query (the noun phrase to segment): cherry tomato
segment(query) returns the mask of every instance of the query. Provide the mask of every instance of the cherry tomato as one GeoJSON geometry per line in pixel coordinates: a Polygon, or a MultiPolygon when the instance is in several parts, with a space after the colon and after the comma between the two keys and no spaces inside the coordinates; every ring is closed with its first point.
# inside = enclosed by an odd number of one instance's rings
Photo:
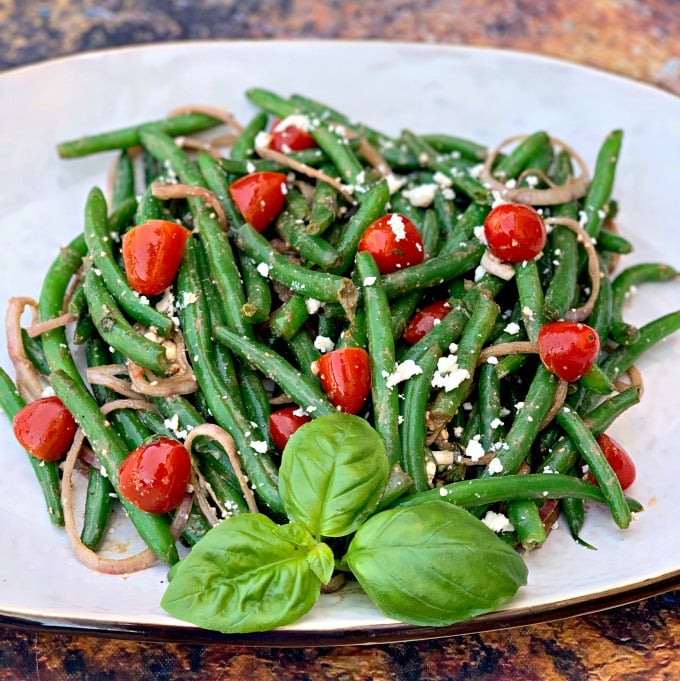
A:
{"type": "Polygon", "coordinates": [[[415,225],[404,215],[397,213],[391,213],[383,216],[374,221],[364,232],[358,244],[358,251],[370,251],[382,275],[423,262],[424,252],[422,239],[415,225]]]}
{"type": "Polygon", "coordinates": [[[122,237],[122,253],[125,272],[131,287],[141,295],[156,295],[162,292],[172,284],[182,259],[186,241],[190,235],[190,231],[178,223],[162,220],[150,220],[145,223],[135,226],[122,237]]]}
{"type": "Polygon", "coordinates": [[[415,314],[408,324],[402,336],[405,341],[411,344],[416,343],[432,329],[438,321],[444,318],[451,311],[452,307],[448,300],[434,302],[428,305],[415,314]]]}
{"type": "Polygon", "coordinates": [[[298,428],[311,420],[310,416],[296,406],[288,406],[271,413],[269,421],[272,440],[279,451],[283,451],[289,439],[298,428]]]}
{"type": "Polygon", "coordinates": [[[591,327],[581,322],[563,321],[557,321],[544,324],[539,331],[537,340],[540,357],[548,370],[563,380],[570,382],[576,381],[586,373],[597,358],[600,348],[600,341],[597,332],[591,327]]]}
{"type": "Polygon", "coordinates": [[[599,436],[596,439],[604,455],[618,479],[622,489],[626,489],[632,485],[636,477],[636,467],[632,458],[624,448],[617,442],[609,436],[603,433],[599,436]]]}
{"type": "Polygon", "coordinates": [[[295,124],[295,116],[284,119],[277,119],[272,126],[270,147],[275,150],[285,153],[318,147],[315,138],[302,127],[295,124]]]}
{"type": "Polygon", "coordinates": [[[153,441],[142,444],[131,452],[124,460],[119,469],[119,489],[123,497],[140,509],[149,513],[166,513],[177,507],[181,503],[190,480],[191,464],[188,452],[182,443],[167,437],[161,437],[153,441]]]}
{"type": "Polygon", "coordinates": [[[526,205],[509,203],[499,205],[490,211],[484,222],[484,231],[489,250],[498,258],[504,261],[514,263],[532,260],[543,250],[546,242],[546,229],[542,218],[536,210],[526,205]]]}
{"type": "Polygon", "coordinates": [[[263,171],[246,175],[233,182],[230,186],[230,193],[237,207],[244,218],[257,232],[262,232],[276,217],[284,206],[287,187],[285,174],[275,172],[263,171]]]}
{"type": "Polygon", "coordinates": [[[73,417],[59,398],[55,396],[51,396],[35,400],[27,404],[17,412],[13,420],[13,431],[16,438],[25,450],[35,457],[47,461],[55,461],[63,457],[69,449],[73,441],[77,429],[77,425],[73,417]]]}
{"type": "Polygon", "coordinates": [[[356,414],[362,409],[371,387],[371,372],[369,354],[362,348],[346,347],[333,350],[322,355],[317,361],[318,373],[321,384],[330,402],[344,412],[356,414]]]}

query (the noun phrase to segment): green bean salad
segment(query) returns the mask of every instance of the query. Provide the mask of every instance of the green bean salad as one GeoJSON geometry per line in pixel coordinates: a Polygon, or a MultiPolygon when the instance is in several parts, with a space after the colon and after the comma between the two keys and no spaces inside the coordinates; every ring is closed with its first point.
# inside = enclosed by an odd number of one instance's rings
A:
{"type": "Polygon", "coordinates": [[[569,145],[542,130],[502,141],[494,147],[450,134],[404,130],[394,138],[308,97],[253,88],[245,93],[254,111],[245,123],[212,106],[179,109],[160,120],[62,142],[57,149],[63,159],[116,151],[107,186],[92,188],[85,200],[83,228],[59,253],[45,275],[38,300],[18,296],[8,301],[6,341],[15,376],[0,368],[0,402],[39,482],[52,523],[65,527],[77,558],[93,570],[122,575],[165,562],[169,579],[160,605],[173,617],[226,634],[262,631],[290,624],[307,613],[321,595],[355,580],[386,616],[415,625],[444,626],[499,608],[527,582],[526,553],[541,548],[560,515],[574,539],[587,551],[587,503],[609,508],[613,530],[627,528],[643,506],[625,493],[636,477],[634,457],[606,433],[613,421],[641,400],[643,383],[635,364],[641,354],[680,328],[680,309],[638,327],[626,320],[625,300],[635,287],[678,278],[669,263],[618,264],[634,247],[616,228],[615,174],[624,134],[615,129],[603,141],[592,171],[569,145]],[[125,558],[107,557],[104,534],[120,504],[147,547],[125,558]],[[88,480],[83,514],[74,512],[74,477],[88,480]],[[22,328],[26,308],[34,321],[22,328]]]}

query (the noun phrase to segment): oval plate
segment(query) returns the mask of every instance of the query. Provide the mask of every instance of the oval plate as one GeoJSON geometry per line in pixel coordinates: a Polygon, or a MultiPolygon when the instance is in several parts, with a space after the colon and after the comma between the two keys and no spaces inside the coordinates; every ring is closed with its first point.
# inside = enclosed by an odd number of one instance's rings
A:
{"type": "MultiPolygon", "coordinates": [[[[298,92],[320,99],[358,119],[394,135],[406,127],[418,132],[449,132],[493,146],[508,136],[543,129],[573,145],[592,167],[599,145],[610,129],[623,128],[625,139],[615,193],[620,203],[619,228],[637,247],[626,263],[660,260],[680,266],[680,249],[676,221],[680,206],[677,184],[680,141],[680,100],[648,86],[556,60],[498,50],[383,43],[325,42],[215,42],[170,44],[91,53],[8,72],[0,76],[3,123],[0,134],[3,163],[0,169],[0,232],[3,236],[1,296],[38,295],[43,274],[59,248],[81,230],[85,196],[93,184],[103,185],[113,154],[61,162],[55,152],[56,142],[160,117],[182,103],[203,103],[229,108],[244,122],[253,111],[242,94],[250,86],[263,86],[285,94],[298,92]]],[[[73,557],[64,531],[50,526],[36,483],[6,419],[0,422],[3,468],[0,480],[0,552],[3,564],[0,586],[0,622],[167,640],[228,641],[258,645],[320,645],[427,638],[537,622],[621,604],[680,585],[680,536],[675,525],[680,476],[678,398],[680,337],[676,334],[640,362],[646,387],[643,403],[619,419],[611,431],[636,457],[640,476],[630,492],[647,507],[627,532],[618,531],[603,508],[590,508],[582,536],[599,550],[589,551],[573,542],[565,528],[555,529],[544,547],[528,556],[530,582],[503,610],[444,629],[413,628],[383,617],[359,590],[350,588],[323,597],[311,613],[293,626],[259,635],[229,637],[202,631],[168,617],[158,605],[167,577],[161,566],[124,578],[91,573],[73,557]]],[[[627,310],[628,319],[638,324],[678,307],[680,284],[643,286],[627,310]]],[[[133,542],[124,526],[117,526],[113,541],[125,548],[133,542]]],[[[10,367],[5,348],[1,349],[0,364],[10,367]]]]}

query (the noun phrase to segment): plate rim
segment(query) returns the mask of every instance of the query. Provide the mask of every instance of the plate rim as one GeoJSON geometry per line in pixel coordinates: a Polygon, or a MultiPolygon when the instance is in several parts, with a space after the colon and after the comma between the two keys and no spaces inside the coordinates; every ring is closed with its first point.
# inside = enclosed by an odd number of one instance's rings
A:
{"type": "MultiPolygon", "coordinates": [[[[680,567],[674,570],[642,581],[590,595],[551,603],[496,611],[444,627],[420,627],[402,623],[361,626],[355,629],[335,630],[278,629],[250,634],[228,635],[184,624],[105,622],[81,616],[52,617],[4,611],[0,603],[0,626],[62,633],[66,632],[170,642],[199,643],[226,643],[256,647],[336,646],[434,639],[548,622],[623,606],[680,588],[680,567]]],[[[407,41],[283,38],[264,41],[243,39],[235,40],[174,40],[156,43],[107,47],[52,58],[10,68],[0,72],[0,87],[5,79],[19,77],[24,73],[50,69],[63,63],[110,58],[122,53],[188,50],[197,47],[272,49],[283,46],[295,46],[326,49],[359,44],[378,49],[401,49],[439,52],[484,54],[496,57],[545,62],[560,67],[622,82],[627,85],[645,89],[652,95],[666,97],[680,106],[680,96],[655,84],[633,78],[595,66],[580,63],[549,55],[503,47],[407,41]]]]}

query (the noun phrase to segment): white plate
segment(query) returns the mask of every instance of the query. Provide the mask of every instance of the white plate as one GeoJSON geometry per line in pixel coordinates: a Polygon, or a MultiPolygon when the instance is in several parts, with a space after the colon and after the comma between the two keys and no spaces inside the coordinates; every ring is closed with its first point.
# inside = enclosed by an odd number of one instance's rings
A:
{"type": "MultiPolygon", "coordinates": [[[[636,251],[626,262],[662,260],[680,267],[678,164],[680,149],[680,100],[668,94],[618,77],[545,58],[496,50],[378,43],[238,42],[169,44],[88,54],[1,74],[2,125],[0,129],[0,231],[2,235],[0,300],[17,294],[37,296],[43,274],[59,248],[81,229],[85,195],[93,184],[103,185],[112,154],[61,162],[54,151],[57,141],[163,116],[170,109],[182,103],[205,103],[229,107],[244,121],[252,110],[242,94],[250,86],[266,86],[283,94],[298,92],[313,96],[391,134],[407,127],[419,132],[451,132],[493,145],[509,135],[543,129],[571,143],[592,164],[601,141],[612,128],[624,128],[625,138],[615,193],[620,202],[620,228],[635,241],[636,251]]],[[[647,384],[643,403],[626,414],[611,431],[637,459],[640,476],[630,492],[647,507],[627,532],[619,531],[602,509],[591,508],[582,535],[599,549],[591,552],[575,544],[562,527],[553,532],[544,548],[529,555],[530,583],[500,612],[441,631],[405,627],[384,617],[356,590],[324,597],[308,616],[286,630],[237,639],[253,643],[304,644],[388,640],[441,635],[535,621],[594,609],[647,595],[680,584],[680,535],[676,527],[680,475],[678,401],[680,335],[676,334],[639,363],[647,384]]],[[[64,532],[51,526],[25,456],[13,439],[6,419],[1,419],[2,471],[0,478],[0,621],[147,635],[157,638],[223,639],[169,618],[157,605],[166,583],[163,566],[125,578],[90,573],[73,557],[64,532]]],[[[679,306],[680,284],[642,286],[627,314],[633,322],[642,322],[679,306]]],[[[10,367],[3,347],[0,364],[10,367]]]]}

